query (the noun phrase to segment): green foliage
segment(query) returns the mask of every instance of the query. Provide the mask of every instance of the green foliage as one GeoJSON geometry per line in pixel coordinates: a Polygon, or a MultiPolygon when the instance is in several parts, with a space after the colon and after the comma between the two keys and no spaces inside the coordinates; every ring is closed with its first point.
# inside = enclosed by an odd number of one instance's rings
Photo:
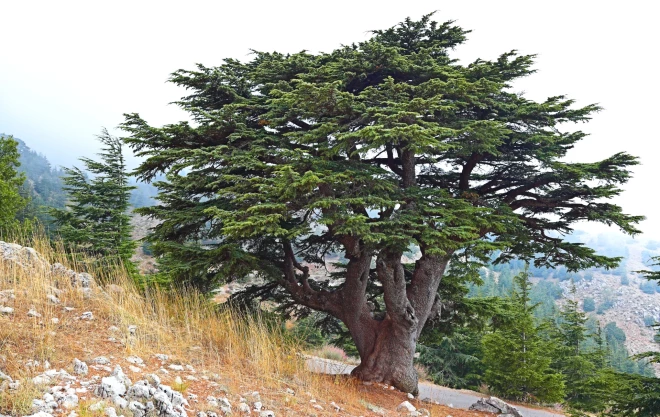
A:
{"type": "Polygon", "coordinates": [[[425,367],[429,378],[434,382],[441,385],[456,388],[464,388],[477,389],[482,380],[483,366],[481,361],[482,351],[481,339],[482,333],[474,329],[462,328],[449,335],[441,335],[433,342],[427,341],[427,343],[418,345],[419,357],[417,361],[425,367]]]}
{"type": "Polygon", "coordinates": [[[133,272],[137,271],[130,259],[137,244],[131,238],[132,228],[128,214],[130,192],[134,187],[129,186],[123,154],[121,140],[111,136],[104,130],[98,137],[103,146],[99,162],[85,157],[81,159],[87,170],[93,176],[90,180],[89,175],[78,168],[65,168],[66,176],[64,177],[65,187],[70,199],[65,210],[53,208],[49,211],[59,228],[59,232],[64,242],[68,244],[74,252],[81,252],[96,257],[103,266],[123,265],[133,272]]]}
{"type": "Polygon", "coordinates": [[[658,286],[658,284],[654,282],[650,281],[645,281],[647,282],[642,282],[640,285],[640,290],[645,293],[648,294],[655,294],[657,290],[658,286]]]}
{"type": "Polygon", "coordinates": [[[590,312],[595,311],[596,308],[594,299],[592,298],[585,298],[583,301],[583,311],[586,312],[590,312]]]}
{"type": "Polygon", "coordinates": [[[63,188],[64,184],[62,178],[64,175],[64,171],[52,167],[47,159],[42,155],[29,148],[22,140],[17,139],[20,156],[20,166],[19,171],[24,173],[26,180],[21,190],[23,195],[28,199],[28,203],[24,209],[19,212],[18,217],[21,221],[31,219],[37,221],[48,227],[53,218],[47,212],[46,207],[64,208],[67,196],[63,188]]]}
{"type": "Polygon", "coordinates": [[[613,307],[615,302],[614,298],[610,296],[605,296],[601,303],[598,306],[596,312],[600,315],[602,314],[613,307]]]}
{"type": "MultiPolygon", "coordinates": [[[[450,56],[452,49],[465,41],[467,32],[452,22],[438,23],[429,14],[418,21],[408,19],[393,28],[373,32],[370,39],[325,53],[270,53],[255,51],[250,62],[227,59],[219,66],[175,71],[169,80],[189,93],[178,102],[191,121],[154,128],[137,114],[127,114],[122,127],[129,135],[124,139],[142,161],[135,173],[141,181],[151,181],[163,173],[166,180],[153,183],[160,189],[157,205],[137,211],[159,221],[149,239],[159,260],[162,279],[210,290],[222,282],[258,276],[265,284],[249,288],[233,300],[249,303],[251,298],[275,300],[284,314],[309,315],[311,309],[328,313],[327,323],[345,335],[345,326],[364,346],[379,338],[361,337],[361,330],[379,333],[391,321],[423,329],[427,320],[442,328],[472,318],[459,314],[477,306],[465,300],[465,284],[478,280],[478,270],[497,251],[496,264],[518,258],[545,269],[562,265],[570,272],[596,266],[615,267],[619,259],[600,255],[583,244],[564,239],[578,222],[591,221],[615,226],[632,235],[642,217],[628,215],[610,201],[620,193],[638,159],[622,152],[600,161],[567,163],[566,156],[586,135],[566,125],[588,121],[600,108],[596,105],[576,107],[574,101],[558,95],[538,102],[510,90],[513,82],[533,73],[534,56],[507,52],[492,61],[480,59],[464,66],[450,56]],[[311,279],[310,271],[323,269],[340,258],[339,286],[311,279]],[[407,266],[404,254],[417,247],[421,258],[407,266]],[[428,316],[442,303],[441,320],[428,316]]],[[[500,274],[494,292],[511,287],[513,275],[500,274]]],[[[360,354],[377,356],[379,351],[362,346],[360,354]]],[[[539,361],[534,376],[544,365],[539,361]]]]}
{"type": "MultiPolygon", "coordinates": [[[[588,412],[599,412],[605,410],[612,394],[616,389],[617,378],[613,370],[607,366],[607,352],[605,348],[605,340],[597,323],[592,323],[596,328],[596,333],[589,334],[587,328],[588,319],[584,312],[580,311],[577,301],[568,298],[559,314],[559,324],[551,332],[557,346],[553,351],[553,368],[561,372],[564,378],[566,390],[565,401],[569,407],[588,412]]],[[[571,290],[574,295],[575,288],[571,290]]]]}
{"type": "Polygon", "coordinates": [[[649,366],[648,362],[644,360],[637,360],[631,357],[625,345],[626,337],[622,329],[618,328],[614,322],[609,322],[603,329],[603,334],[607,344],[607,364],[617,372],[628,374],[636,374],[646,376],[653,376],[654,372],[653,368],[649,366]]]}
{"type": "Polygon", "coordinates": [[[541,329],[534,322],[533,310],[537,307],[530,302],[531,284],[526,273],[515,276],[516,289],[511,297],[511,302],[515,308],[515,317],[510,325],[500,327],[483,337],[483,363],[485,367],[484,380],[495,394],[508,398],[525,401],[544,402],[558,402],[564,397],[564,387],[561,375],[550,367],[551,360],[547,353],[549,342],[540,337],[541,329]]]}
{"type": "Polygon", "coordinates": [[[660,378],[647,377],[636,375],[618,375],[619,381],[619,389],[615,391],[612,397],[612,407],[606,415],[620,417],[657,417],[660,413],[660,378]]]}
{"type": "Polygon", "coordinates": [[[6,137],[0,136],[0,232],[9,230],[13,227],[17,225],[16,216],[19,211],[26,205],[26,201],[20,194],[20,189],[25,179],[24,175],[18,172],[19,163],[19,154],[17,149],[18,143],[10,137],[6,137]]]}
{"type": "Polygon", "coordinates": [[[320,328],[316,325],[316,321],[311,317],[306,317],[296,321],[291,331],[291,335],[297,340],[302,341],[306,344],[308,348],[318,348],[328,344],[329,339],[323,335],[320,328]]]}
{"type": "Polygon", "coordinates": [[[619,207],[599,200],[619,194],[617,184],[625,182],[636,159],[623,153],[595,163],[561,163],[566,151],[585,136],[582,132],[561,133],[557,129],[562,123],[586,121],[599,107],[572,108],[573,101],[558,96],[539,103],[507,91],[511,81],[532,73],[533,56],[505,53],[496,61],[478,60],[468,66],[457,65],[448,55],[452,47],[465,41],[465,31],[449,22],[439,25],[426,16],[419,22],[409,20],[388,30],[376,31],[370,40],[316,55],[305,52],[290,55],[255,52],[253,60],[245,63],[229,59],[219,67],[174,72],[170,81],[192,91],[178,103],[197,123],[183,123],[154,128],[136,114],[127,115],[123,127],[130,135],[125,141],[146,159],[136,171],[142,180],[150,180],[158,173],[167,172],[167,181],[156,184],[161,188],[160,205],[140,211],[161,220],[153,236],[156,252],[173,265],[172,278],[212,288],[199,281],[230,279],[257,269],[261,275],[281,279],[281,240],[292,241],[307,262],[317,262],[327,248],[338,248],[345,236],[357,237],[376,252],[388,248],[422,247],[426,254],[444,255],[469,246],[474,252],[506,247],[503,257],[519,255],[546,265],[565,264],[574,269],[613,262],[582,246],[551,237],[550,231],[569,232],[573,222],[584,219],[617,225],[633,234],[639,217],[624,215],[619,207]],[[193,258],[200,267],[188,268],[180,265],[193,258]],[[322,225],[322,234],[310,234],[315,225],[322,225]],[[191,244],[203,239],[208,245],[191,244]]]}

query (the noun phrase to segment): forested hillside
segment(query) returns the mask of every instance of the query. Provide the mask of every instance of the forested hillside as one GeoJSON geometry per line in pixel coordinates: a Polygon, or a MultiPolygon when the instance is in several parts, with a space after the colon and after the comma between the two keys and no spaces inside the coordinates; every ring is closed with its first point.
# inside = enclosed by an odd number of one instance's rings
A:
{"type": "MultiPolygon", "coordinates": [[[[28,204],[18,216],[23,219],[32,218],[38,218],[42,223],[47,224],[50,218],[43,209],[45,207],[52,207],[63,208],[66,202],[66,193],[62,190],[63,184],[62,179],[63,171],[57,167],[53,167],[45,156],[33,150],[26,145],[24,141],[19,138],[13,138],[18,144],[18,150],[20,154],[18,171],[25,174],[26,179],[23,185],[22,195],[28,198],[28,204]]],[[[6,134],[0,134],[0,137],[6,137],[6,134]]]]}
{"type": "MultiPolygon", "coordinates": [[[[21,138],[12,137],[18,144],[18,150],[20,154],[18,171],[25,173],[26,179],[22,191],[23,197],[29,197],[28,205],[21,214],[21,218],[31,218],[35,217],[45,224],[49,224],[50,218],[43,209],[44,207],[64,208],[67,200],[67,194],[63,189],[64,183],[62,179],[64,172],[61,167],[53,166],[45,155],[29,147],[21,138]]],[[[153,185],[131,179],[131,185],[136,187],[131,193],[130,203],[132,207],[136,208],[154,205],[154,198],[159,190],[153,185]]],[[[0,132],[0,137],[10,136],[0,132]]]]}
{"type": "MultiPolygon", "coordinates": [[[[314,370],[323,358],[352,363],[350,384],[356,393],[362,386],[402,391],[410,401],[423,398],[429,382],[554,409],[572,417],[658,417],[660,409],[660,242],[637,240],[645,217],[639,208],[619,201],[641,158],[618,147],[596,157],[572,158],[590,132],[577,129],[603,109],[598,105],[557,94],[539,101],[515,90],[518,81],[536,73],[536,57],[505,48],[496,60],[461,61],[454,50],[466,42],[471,31],[450,20],[440,23],[430,14],[370,33],[370,38],[326,52],[283,53],[254,51],[249,60],[225,58],[219,66],[175,70],[169,81],[187,92],[176,104],[186,113],[186,120],[158,126],[137,113],[125,113],[119,137],[102,128],[96,155],[81,155],[76,166],[58,169],[22,142],[0,138],[0,235],[6,242],[5,259],[21,251],[38,261],[36,245],[51,257],[39,261],[44,274],[36,284],[22,259],[0,271],[2,301],[0,317],[11,322],[38,296],[42,302],[19,316],[61,323],[45,311],[60,303],[67,313],[84,306],[99,282],[98,304],[74,320],[84,324],[113,311],[94,335],[115,324],[127,330],[122,350],[160,349],[173,333],[188,328],[182,355],[208,351],[216,365],[234,367],[226,352],[255,349],[280,354],[290,340],[295,347],[285,357],[305,357],[301,371],[314,370]],[[282,337],[279,347],[263,342],[236,344],[217,327],[225,313],[231,322],[255,320],[282,337]],[[85,273],[88,292],[60,290],[60,275],[76,280],[85,273]],[[582,233],[586,226],[609,227],[612,235],[582,233]],[[65,299],[75,293],[81,302],[70,307],[65,299]],[[40,221],[49,232],[40,238],[40,221]],[[138,315],[150,319],[133,324],[138,315]]],[[[172,394],[151,392],[150,377],[140,385],[157,403],[143,404],[129,381],[112,395],[106,378],[88,385],[134,417],[186,417],[190,411],[172,394]]],[[[471,411],[524,416],[494,397],[459,405],[471,411]]],[[[17,410],[9,399],[19,385],[0,384],[0,413],[17,410]]],[[[279,374],[277,386],[288,394],[311,388],[279,374]]],[[[232,413],[230,402],[205,393],[199,396],[225,415],[232,413]]],[[[259,400],[240,413],[275,417],[259,400]]],[[[395,408],[408,416],[427,415],[407,401],[395,408]]],[[[32,357],[45,360],[44,347],[24,347],[32,357]]],[[[258,367],[256,379],[270,377],[273,367],[258,367]]],[[[44,396],[46,414],[60,406],[44,396]]],[[[33,393],[27,393],[25,410],[34,408],[33,393]]],[[[173,381],[182,393],[189,382],[179,378],[173,381]]],[[[130,364],[143,366],[145,361],[131,357],[130,364]]],[[[197,416],[216,416],[211,407],[197,416]]],[[[111,375],[124,380],[120,367],[111,375]]],[[[176,362],[173,372],[188,369],[176,362]]],[[[331,401],[335,414],[344,408],[331,401]]],[[[91,407],[75,414],[88,417],[91,407]]]]}

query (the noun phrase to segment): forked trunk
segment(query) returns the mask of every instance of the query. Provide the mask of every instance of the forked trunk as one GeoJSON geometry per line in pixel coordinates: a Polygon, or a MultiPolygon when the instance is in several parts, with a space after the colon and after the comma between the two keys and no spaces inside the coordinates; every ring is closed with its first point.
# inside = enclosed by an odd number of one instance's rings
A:
{"type": "Polygon", "coordinates": [[[375,324],[371,329],[362,329],[363,331],[372,332],[372,337],[362,338],[367,342],[360,348],[361,364],[353,370],[352,374],[362,380],[382,383],[391,385],[400,390],[414,395],[418,394],[418,377],[413,365],[416,343],[416,326],[405,323],[397,323],[388,318],[375,324]]]}

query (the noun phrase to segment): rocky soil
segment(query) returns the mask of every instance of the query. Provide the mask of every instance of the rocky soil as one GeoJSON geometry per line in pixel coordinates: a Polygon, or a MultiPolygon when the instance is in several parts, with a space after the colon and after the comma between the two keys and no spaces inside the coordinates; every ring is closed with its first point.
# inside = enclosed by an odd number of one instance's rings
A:
{"type": "MultiPolygon", "coordinates": [[[[645,324],[645,319],[651,318],[660,323],[660,293],[646,294],[640,288],[641,283],[648,281],[634,271],[648,269],[642,259],[642,248],[637,246],[628,246],[629,255],[626,265],[628,272],[629,285],[622,285],[620,276],[604,273],[595,273],[591,281],[583,280],[575,283],[576,297],[582,305],[585,298],[593,298],[597,306],[607,299],[614,300],[612,307],[601,314],[592,313],[597,320],[604,326],[610,322],[615,322],[617,326],[623,330],[626,336],[625,344],[631,355],[637,354],[649,351],[660,351],[660,345],[653,340],[656,332],[645,324]]],[[[564,292],[564,297],[570,297],[571,281],[564,281],[559,284],[564,292]]],[[[656,366],[656,374],[660,373],[660,367],[656,366]]]]}
{"type": "MultiPolygon", "coordinates": [[[[274,416],[435,416],[470,417],[490,415],[482,412],[462,410],[420,400],[378,384],[363,384],[344,376],[317,376],[312,382],[274,381],[267,375],[241,373],[241,365],[211,351],[214,347],[193,345],[183,349],[157,342],[152,329],[162,323],[139,321],[134,315],[137,310],[125,310],[127,299],[132,297],[125,288],[114,284],[101,285],[89,274],[76,272],[58,263],[51,264],[32,248],[0,242],[0,415],[43,417],[215,417],[227,415],[274,416]],[[123,300],[124,304],[113,304],[114,300],[123,300]]],[[[137,299],[130,302],[145,302],[137,299]]]]}

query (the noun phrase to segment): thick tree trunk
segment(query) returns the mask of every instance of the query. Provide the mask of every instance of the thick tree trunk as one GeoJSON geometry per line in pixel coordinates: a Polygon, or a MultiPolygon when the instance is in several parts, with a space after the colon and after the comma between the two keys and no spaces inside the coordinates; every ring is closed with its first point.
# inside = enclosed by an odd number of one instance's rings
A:
{"type": "Polygon", "coordinates": [[[379,322],[373,320],[371,328],[353,329],[351,333],[370,333],[370,337],[361,337],[361,341],[368,340],[368,345],[364,345],[360,350],[361,364],[355,368],[352,374],[364,381],[378,382],[391,385],[402,391],[411,393],[415,395],[418,393],[418,379],[416,371],[413,366],[413,362],[416,345],[416,326],[411,323],[397,323],[389,318],[379,322]]]}
{"type": "Polygon", "coordinates": [[[361,363],[352,373],[362,380],[385,383],[406,392],[418,394],[418,377],[413,365],[417,340],[425,323],[432,315],[437,313],[436,303],[438,286],[449,257],[441,258],[422,257],[417,263],[410,287],[406,286],[401,263],[397,256],[390,257],[382,256],[377,262],[377,272],[384,289],[384,299],[386,306],[386,315],[382,321],[374,318],[364,302],[347,303],[344,311],[351,310],[350,306],[357,306],[350,315],[344,315],[344,322],[349,329],[361,357],[361,363]]]}

